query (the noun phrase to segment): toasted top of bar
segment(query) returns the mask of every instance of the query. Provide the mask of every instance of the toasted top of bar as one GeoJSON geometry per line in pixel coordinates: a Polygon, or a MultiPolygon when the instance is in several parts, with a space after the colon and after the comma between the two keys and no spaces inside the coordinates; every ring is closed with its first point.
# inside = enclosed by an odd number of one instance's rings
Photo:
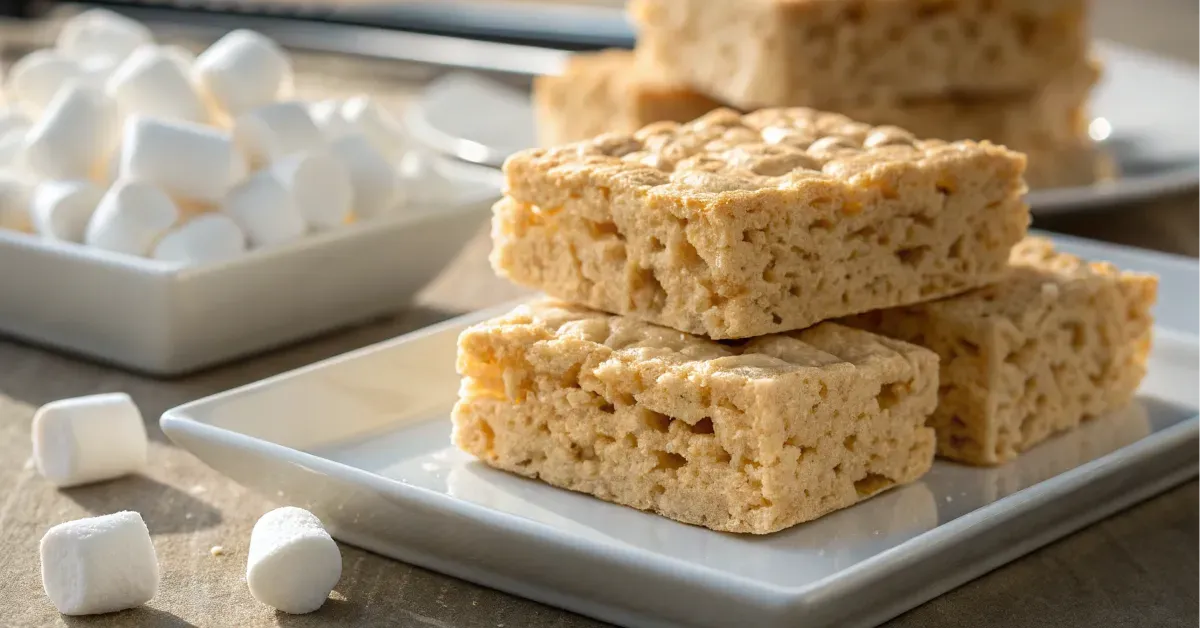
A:
{"type": "MultiPolygon", "coordinates": [[[[1093,293],[1102,286],[1116,286],[1130,304],[1144,306],[1152,305],[1157,295],[1157,277],[1147,274],[1120,270],[1109,262],[1089,262],[1073,255],[1054,250],[1051,240],[1031,236],[1016,245],[1010,253],[1010,268],[1005,280],[952,298],[910,306],[912,309],[958,320],[1001,320],[1020,321],[1030,317],[1036,317],[1063,296],[1075,293],[1093,293]]],[[[1114,306],[1107,303],[1093,305],[1097,307],[1114,306]]]]}
{"type": "Polygon", "coordinates": [[[655,122],[631,134],[608,133],[589,140],[558,147],[531,149],[515,154],[504,164],[511,194],[522,187],[522,179],[535,173],[559,185],[577,184],[585,176],[590,184],[606,186],[610,191],[659,192],[677,195],[734,194],[764,190],[799,191],[832,181],[866,185],[883,177],[882,168],[894,177],[898,170],[918,169],[939,171],[961,166],[977,169],[982,176],[1010,179],[1014,190],[1020,187],[1025,164],[1024,156],[988,142],[921,140],[899,127],[867,125],[842,115],[805,108],[777,108],[741,115],[730,109],[717,109],[687,124],[655,122]]]}
{"type": "MultiPolygon", "coordinates": [[[[604,361],[615,360],[630,368],[657,373],[669,372],[682,378],[724,376],[740,377],[749,380],[772,379],[791,374],[847,377],[882,376],[920,360],[937,360],[927,349],[828,321],[798,332],[774,334],[738,342],[719,342],[621,316],[607,314],[552,299],[547,299],[520,306],[507,314],[470,328],[460,337],[459,373],[475,376],[473,360],[497,350],[497,345],[484,338],[503,337],[507,346],[528,347],[548,341],[556,354],[595,357],[598,351],[604,361]]],[[[495,356],[495,361],[505,362],[514,356],[495,356]]],[[[604,365],[591,362],[590,368],[604,365]]]]}

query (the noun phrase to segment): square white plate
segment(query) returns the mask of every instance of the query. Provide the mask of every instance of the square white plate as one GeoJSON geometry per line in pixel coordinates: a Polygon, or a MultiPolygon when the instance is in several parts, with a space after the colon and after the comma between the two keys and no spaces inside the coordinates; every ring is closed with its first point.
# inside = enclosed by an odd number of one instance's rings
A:
{"type": "Polygon", "coordinates": [[[682,524],[489,469],[450,446],[448,413],[459,385],[454,369],[456,337],[463,328],[507,308],[476,313],[318,364],[170,410],[160,421],[168,437],[223,473],[278,500],[312,509],[339,540],[425,567],[615,623],[636,626],[865,626],[881,622],[1044,544],[1196,474],[1200,361],[1196,327],[1197,263],[1192,260],[1060,238],[1059,247],[1095,259],[1111,259],[1123,267],[1158,272],[1162,278],[1160,320],[1149,372],[1134,406],[1045,443],[1004,467],[985,469],[938,462],[923,480],[808,524],[762,538],[725,534],[682,524]]]}
{"type": "Polygon", "coordinates": [[[312,235],[284,245],[256,250],[222,263],[189,267],[101,251],[73,243],[54,242],[0,228],[0,333],[155,375],[177,375],[399,310],[449,262],[489,215],[489,206],[499,194],[498,173],[486,168],[439,162],[438,169],[454,184],[455,198],[443,207],[411,207],[390,216],[312,235]]]}

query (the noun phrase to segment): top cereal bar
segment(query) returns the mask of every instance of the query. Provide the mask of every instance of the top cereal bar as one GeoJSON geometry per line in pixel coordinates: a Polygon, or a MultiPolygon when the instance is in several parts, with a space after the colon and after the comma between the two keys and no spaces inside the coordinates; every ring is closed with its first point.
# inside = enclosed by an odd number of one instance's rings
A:
{"type": "Polygon", "coordinates": [[[563,299],[714,338],[741,338],[801,328],[839,316],[946,296],[993,281],[1004,269],[1010,247],[1024,236],[1030,216],[1022,199],[1024,156],[988,143],[918,140],[899,128],[863,125],[840,115],[799,108],[766,110],[743,116],[720,109],[687,124],[657,123],[632,134],[607,134],[585,142],[517,153],[505,165],[507,194],[494,209],[492,264],[501,275],[563,299]]]}
{"type": "Polygon", "coordinates": [[[895,105],[909,99],[953,94],[1034,93],[1063,70],[1087,61],[1088,39],[1085,0],[761,0],[740,2],[705,0],[633,0],[629,9],[639,31],[639,54],[645,54],[668,75],[728,103],[746,109],[765,106],[802,105],[842,110],[895,105]]]}

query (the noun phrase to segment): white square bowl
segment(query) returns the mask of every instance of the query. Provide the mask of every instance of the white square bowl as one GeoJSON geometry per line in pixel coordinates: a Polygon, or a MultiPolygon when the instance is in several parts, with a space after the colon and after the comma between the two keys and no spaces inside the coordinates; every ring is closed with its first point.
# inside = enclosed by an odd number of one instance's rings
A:
{"type": "Polygon", "coordinates": [[[189,267],[100,251],[76,244],[50,241],[17,232],[0,230],[0,333],[154,375],[175,376],[386,314],[401,308],[448,263],[487,218],[491,204],[499,194],[499,173],[489,169],[440,161],[437,169],[454,184],[454,201],[440,207],[413,207],[389,216],[309,236],[285,245],[256,250],[222,263],[189,267]]]}

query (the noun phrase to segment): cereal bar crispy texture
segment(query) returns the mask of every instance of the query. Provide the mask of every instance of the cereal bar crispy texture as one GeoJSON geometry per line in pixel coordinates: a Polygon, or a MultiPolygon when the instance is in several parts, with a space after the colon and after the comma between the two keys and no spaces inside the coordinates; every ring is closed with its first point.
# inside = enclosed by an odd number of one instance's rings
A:
{"type": "Polygon", "coordinates": [[[936,403],[937,356],[923,348],[831,323],[792,333],[727,345],[656,326],[551,300],[520,307],[507,315],[469,329],[459,339],[458,370],[464,377],[453,416],[455,444],[492,466],[685,522],[725,531],[765,534],[810,520],[922,476],[932,464],[934,435],[924,422],[936,403]]]}
{"type": "Polygon", "coordinates": [[[929,347],[941,356],[940,403],[929,424],[937,430],[939,455],[975,464],[1003,463],[1055,433],[1074,428],[1083,420],[1114,410],[1129,402],[1145,373],[1152,328],[1150,309],[1156,298],[1157,280],[1151,276],[1119,271],[1108,263],[1087,263],[1075,257],[1053,251],[1050,241],[1031,237],[1013,249],[1011,273],[999,283],[947,300],[867,314],[847,321],[851,324],[929,347]]]}
{"type": "Polygon", "coordinates": [[[1062,71],[1086,62],[1088,46],[1086,0],[759,0],[750,2],[699,0],[633,0],[629,9],[639,31],[639,50],[645,50],[663,73],[743,109],[797,104],[842,111],[897,103],[909,98],[961,93],[1033,91],[1062,71]]]}
{"type": "Polygon", "coordinates": [[[518,153],[506,162],[507,194],[494,208],[492,265],[501,275],[559,298],[718,339],[750,337],[805,327],[835,317],[950,295],[994,281],[1005,268],[1009,250],[1025,233],[1030,215],[1022,199],[1024,156],[987,143],[917,140],[898,128],[865,126],[843,116],[804,109],[764,110],[743,116],[722,108],[688,124],[657,123],[632,134],[607,134],[588,142],[518,153]]]}
{"type": "Polygon", "coordinates": [[[572,55],[562,74],[535,78],[533,91],[540,145],[549,146],[587,139],[606,132],[631,132],[653,122],[662,121],[686,122],[694,119],[720,106],[717,102],[678,83],[657,78],[638,66],[632,52],[625,50],[609,50],[604,52],[572,55]]]}

